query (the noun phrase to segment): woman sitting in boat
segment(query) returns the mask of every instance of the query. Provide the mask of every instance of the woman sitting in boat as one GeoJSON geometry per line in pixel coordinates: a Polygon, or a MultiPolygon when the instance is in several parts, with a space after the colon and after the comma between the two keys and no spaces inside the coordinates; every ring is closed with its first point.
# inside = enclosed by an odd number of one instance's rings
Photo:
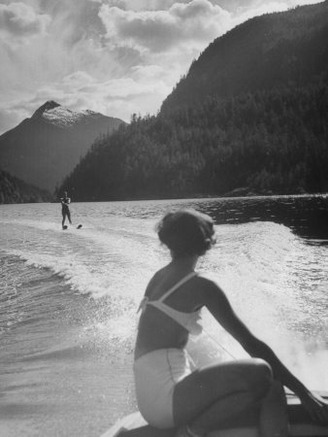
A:
{"type": "Polygon", "coordinates": [[[141,413],[149,424],[161,429],[178,427],[178,436],[202,436],[212,430],[219,429],[227,419],[236,420],[243,413],[257,411],[261,436],[286,436],[288,429],[284,385],[298,396],[312,418],[320,423],[328,423],[328,405],[322,398],[311,392],[281,363],[270,347],[254,336],[234,312],[226,296],[218,285],[195,271],[198,259],[215,243],[213,222],[210,217],[192,210],[183,210],[167,214],[158,225],[159,240],[168,247],[171,253],[172,261],[152,276],[140,306],[142,312],[139,323],[135,352],[134,372],[137,401],[141,413]],[[199,311],[205,306],[220,324],[239,342],[252,358],[216,364],[195,370],[185,349],[189,334],[198,335],[202,330],[199,311]]]}

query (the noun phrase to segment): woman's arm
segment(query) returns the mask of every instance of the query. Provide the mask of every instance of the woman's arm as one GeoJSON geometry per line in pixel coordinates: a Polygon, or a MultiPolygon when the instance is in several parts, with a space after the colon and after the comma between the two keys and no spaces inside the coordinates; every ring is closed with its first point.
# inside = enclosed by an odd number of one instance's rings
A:
{"type": "Polygon", "coordinates": [[[213,282],[211,282],[207,292],[205,305],[216,319],[242,346],[252,357],[262,358],[269,363],[272,369],[274,377],[296,394],[314,419],[326,423],[328,422],[328,403],[320,397],[312,393],[286,368],[268,345],[254,336],[246,326],[235,313],[231,306],[229,301],[223,291],[213,282]]]}

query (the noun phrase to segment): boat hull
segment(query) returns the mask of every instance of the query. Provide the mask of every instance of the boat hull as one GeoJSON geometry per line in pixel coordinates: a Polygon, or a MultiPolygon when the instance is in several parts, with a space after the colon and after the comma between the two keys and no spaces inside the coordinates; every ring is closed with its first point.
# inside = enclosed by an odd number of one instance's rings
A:
{"type": "MultiPolygon", "coordinates": [[[[100,437],[175,437],[176,429],[161,430],[148,425],[139,412],[135,412],[118,421],[118,422],[100,437]]],[[[289,428],[289,436],[294,437],[320,437],[324,436],[328,437],[328,426],[321,426],[313,422],[308,414],[301,404],[298,398],[293,395],[287,395],[288,404],[289,428]]],[[[207,437],[260,437],[260,435],[254,417],[241,417],[238,424],[226,424],[225,428],[208,433],[207,437]]],[[[328,399],[328,393],[324,393],[320,392],[320,395],[328,399]]]]}

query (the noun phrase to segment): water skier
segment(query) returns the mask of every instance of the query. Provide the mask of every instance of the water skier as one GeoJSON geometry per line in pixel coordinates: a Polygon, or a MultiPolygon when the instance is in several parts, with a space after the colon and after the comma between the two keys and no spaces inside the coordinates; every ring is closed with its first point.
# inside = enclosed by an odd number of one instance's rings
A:
{"type": "Polygon", "coordinates": [[[62,212],[62,229],[66,229],[65,224],[66,216],[70,224],[72,224],[70,211],[69,206],[70,202],[71,204],[71,200],[68,196],[66,190],[64,193],[64,197],[61,198],[62,212]]]}
{"type": "Polygon", "coordinates": [[[226,420],[237,421],[241,413],[257,414],[261,437],[287,437],[288,427],[286,398],[283,385],[295,393],[314,420],[322,424],[328,423],[328,406],[326,401],[306,388],[281,362],[268,345],[254,336],[234,312],[225,294],[215,282],[195,272],[198,259],[207,252],[215,242],[213,221],[206,215],[188,210],[167,214],[158,225],[159,240],[170,249],[172,261],[154,275],[147,286],[144,298],[140,305],[141,312],[135,349],[134,371],[136,392],[139,410],[150,425],[161,429],[178,427],[178,436],[203,436],[209,431],[220,428],[226,420]],[[185,349],[189,334],[200,334],[202,330],[199,311],[205,305],[219,323],[239,342],[252,358],[217,364],[193,370],[193,364],[185,349]]]}

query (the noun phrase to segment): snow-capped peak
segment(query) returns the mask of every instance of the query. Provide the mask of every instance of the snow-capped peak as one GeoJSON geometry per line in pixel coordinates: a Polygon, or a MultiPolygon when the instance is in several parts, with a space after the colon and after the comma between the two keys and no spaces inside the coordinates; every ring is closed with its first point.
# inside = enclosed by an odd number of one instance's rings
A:
{"type": "Polygon", "coordinates": [[[101,114],[95,112],[90,110],[85,110],[78,112],[73,111],[65,107],[64,107],[53,101],[48,101],[43,105],[33,114],[32,118],[41,118],[46,121],[57,126],[65,128],[70,127],[78,123],[85,122],[90,119],[93,119],[101,117],[101,114]]]}

